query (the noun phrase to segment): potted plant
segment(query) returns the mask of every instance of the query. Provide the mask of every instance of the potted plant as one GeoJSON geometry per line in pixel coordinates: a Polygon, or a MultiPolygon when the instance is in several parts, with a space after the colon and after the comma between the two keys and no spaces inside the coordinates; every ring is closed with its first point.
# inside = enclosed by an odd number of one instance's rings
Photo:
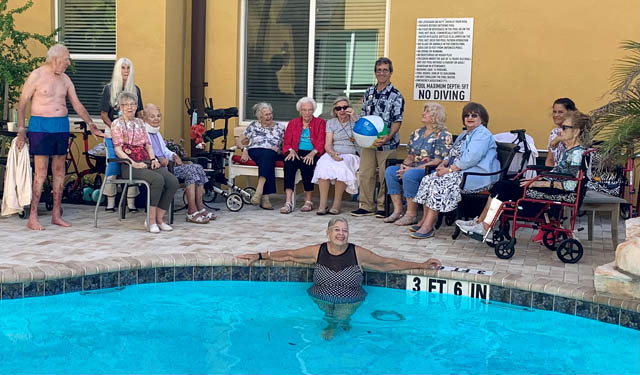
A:
{"type": "Polygon", "coordinates": [[[33,0],[28,0],[23,6],[13,9],[7,9],[8,0],[0,0],[0,99],[0,119],[6,122],[9,118],[9,112],[13,106],[19,99],[20,89],[31,71],[45,61],[45,57],[34,57],[26,45],[29,43],[36,42],[48,47],[56,43],[55,35],[59,30],[58,28],[48,35],[44,35],[16,30],[14,16],[26,12],[33,4],[33,0]]]}
{"type": "Polygon", "coordinates": [[[624,41],[620,47],[629,51],[629,55],[619,60],[613,69],[612,78],[613,87],[610,93],[614,98],[607,104],[593,111],[592,114],[594,119],[593,134],[594,138],[603,142],[599,147],[600,160],[599,167],[604,169],[623,164],[628,159],[640,153],[640,43],[633,41],[624,41]]]}

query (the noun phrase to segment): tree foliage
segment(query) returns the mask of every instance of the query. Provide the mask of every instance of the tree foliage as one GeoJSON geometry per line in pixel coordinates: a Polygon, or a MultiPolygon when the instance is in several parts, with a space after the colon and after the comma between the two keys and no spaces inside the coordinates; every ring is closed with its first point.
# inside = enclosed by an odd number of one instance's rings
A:
{"type": "Polygon", "coordinates": [[[607,167],[621,164],[628,158],[640,153],[640,43],[633,41],[624,41],[620,47],[629,52],[627,56],[619,60],[613,69],[611,79],[613,87],[610,92],[614,97],[608,104],[593,111],[594,122],[593,133],[595,139],[603,141],[599,148],[603,163],[600,167],[607,167]]]}
{"type": "MultiPolygon", "coordinates": [[[[34,57],[28,48],[28,42],[36,42],[42,44],[47,48],[56,43],[55,35],[59,30],[57,29],[48,35],[44,35],[16,30],[15,27],[15,15],[21,14],[28,10],[33,4],[33,0],[28,0],[23,6],[13,9],[8,9],[8,0],[0,0],[0,82],[1,86],[0,95],[0,101],[4,100],[4,85],[8,83],[9,89],[8,99],[10,107],[17,102],[20,93],[20,89],[31,71],[45,61],[45,57],[34,57]]],[[[1,112],[4,106],[0,106],[1,112]]]]}

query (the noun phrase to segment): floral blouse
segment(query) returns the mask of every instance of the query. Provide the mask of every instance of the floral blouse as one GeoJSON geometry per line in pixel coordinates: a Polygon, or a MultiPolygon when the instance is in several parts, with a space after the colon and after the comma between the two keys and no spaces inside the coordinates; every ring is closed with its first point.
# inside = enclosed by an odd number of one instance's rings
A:
{"type": "MultiPolygon", "coordinates": [[[[582,163],[582,159],[583,155],[586,150],[585,146],[578,145],[562,153],[559,158],[556,165],[551,172],[569,174],[576,177],[578,176],[582,163]]],[[[563,189],[569,191],[575,191],[577,185],[577,181],[560,180],[562,181],[563,189]]],[[[549,180],[553,180],[551,177],[549,180]]]]}
{"type": "Polygon", "coordinates": [[[250,142],[248,148],[265,148],[270,149],[273,147],[281,148],[286,127],[284,124],[276,122],[270,127],[265,127],[256,120],[256,121],[251,122],[244,132],[244,136],[249,139],[250,142]]]}
{"type": "Polygon", "coordinates": [[[432,133],[426,137],[424,136],[427,130],[426,127],[421,127],[411,134],[408,146],[408,153],[415,156],[414,161],[414,166],[428,161],[428,159],[445,159],[448,155],[452,146],[453,140],[452,134],[445,130],[440,131],[440,133],[432,133]]]}
{"type": "Polygon", "coordinates": [[[551,148],[551,142],[557,137],[558,137],[562,129],[559,127],[555,127],[551,132],[548,139],[548,150],[552,153],[555,165],[557,165],[561,156],[565,153],[566,147],[563,142],[558,143],[555,148],[551,148]]]}
{"type": "Polygon", "coordinates": [[[111,129],[111,135],[114,147],[122,147],[123,145],[140,146],[144,146],[150,143],[144,122],[142,119],[136,118],[130,121],[125,121],[123,117],[120,117],[112,122],[111,129]]]}

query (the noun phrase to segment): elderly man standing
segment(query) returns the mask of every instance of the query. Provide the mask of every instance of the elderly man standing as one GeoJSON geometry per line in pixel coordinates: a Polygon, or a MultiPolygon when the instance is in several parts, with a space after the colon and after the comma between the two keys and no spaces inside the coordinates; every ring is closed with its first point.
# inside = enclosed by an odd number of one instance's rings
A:
{"type": "Polygon", "coordinates": [[[31,211],[27,227],[33,230],[41,230],[45,229],[38,221],[37,208],[41,195],[43,183],[47,175],[49,155],[52,157],[53,191],[53,209],[51,223],[65,227],[70,227],[70,223],[64,221],[61,216],[61,209],[62,190],[65,173],[65,157],[67,153],[69,133],[69,120],[67,116],[66,100],[67,96],[75,111],[89,126],[94,136],[104,135],[93,122],[88,113],[77,97],[74,85],[68,76],[64,72],[70,64],[70,56],[66,47],[57,43],[48,50],[46,62],[30,74],[24,85],[18,104],[18,132],[16,144],[20,150],[24,146],[27,136],[25,128],[25,117],[27,104],[31,101],[31,115],[28,136],[30,147],[30,154],[34,156],[35,173],[31,204],[31,211]]]}
{"type": "Polygon", "coordinates": [[[384,207],[385,189],[384,174],[387,159],[394,157],[399,144],[399,136],[398,132],[402,122],[404,109],[404,100],[402,94],[391,84],[390,79],[393,72],[393,66],[391,60],[385,57],[381,57],[375,63],[374,70],[377,84],[368,88],[364,95],[360,117],[371,115],[380,116],[389,127],[389,134],[380,138],[374,143],[374,148],[363,148],[360,156],[359,179],[359,208],[350,213],[354,216],[362,216],[375,215],[380,218],[384,218],[384,207]],[[378,176],[380,184],[380,189],[374,201],[376,169],[378,170],[378,176]]]}

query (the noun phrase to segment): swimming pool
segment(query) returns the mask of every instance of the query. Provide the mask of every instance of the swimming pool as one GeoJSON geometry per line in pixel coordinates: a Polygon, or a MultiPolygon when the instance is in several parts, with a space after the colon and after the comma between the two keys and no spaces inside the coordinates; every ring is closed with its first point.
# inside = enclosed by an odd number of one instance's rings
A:
{"type": "Polygon", "coordinates": [[[433,373],[550,374],[597,373],[636,374],[640,373],[640,331],[564,314],[537,310],[457,296],[372,287],[364,287],[370,295],[353,317],[351,330],[338,332],[332,341],[324,341],[319,335],[325,326],[321,312],[305,293],[309,283],[208,281],[134,285],[121,289],[104,289],[83,294],[73,293],[37,298],[0,301],[0,373],[136,373],[183,374],[187,373],[264,374],[389,373],[404,374],[433,373]]]}

